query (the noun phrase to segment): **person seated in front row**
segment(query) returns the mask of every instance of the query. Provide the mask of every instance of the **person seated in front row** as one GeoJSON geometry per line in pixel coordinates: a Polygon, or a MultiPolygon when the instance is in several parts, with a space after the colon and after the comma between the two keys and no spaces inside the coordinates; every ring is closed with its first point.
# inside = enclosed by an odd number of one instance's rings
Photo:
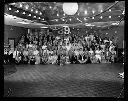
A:
{"type": "Polygon", "coordinates": [[[36,59],[35,61],[35,56],[33,55],[31,56],[30,57],[30,63],[31,65],[35,65],[36,59]]]}
{"type": "Polygon", "coordinates": [[[35,48],[33,53],[35,57],[35,64],[40,64],[40,60],[39,51],[35,48]]]}
{"type": "Polygon", "coordinates": [[[20,64],[21,60],[20,52],[16,47],[15,50],[13,53],[13,58],[15,59],[15,63],[18,64],[20,64]]]}
{"type": "Polygon", "coordinates": [[[108,48],[106,48],[105,54],[106,62],[109,63],[110,63],[111,55],[111,54],[108,48]]]}
{"type": "Polygon", "coordinates": [[[8,60],[9,57],[7,48],[5,48],[4,51],[4,64],[8,64],[9,62],[9,58],[8,60]]]}

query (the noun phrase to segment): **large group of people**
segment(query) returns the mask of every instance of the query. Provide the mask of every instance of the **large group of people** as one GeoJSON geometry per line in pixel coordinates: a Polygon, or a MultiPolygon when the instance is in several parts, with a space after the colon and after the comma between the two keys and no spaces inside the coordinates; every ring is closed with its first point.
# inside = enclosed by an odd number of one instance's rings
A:
{"type": "Polygon", "coordinates": [[[39,34],[35,35],[35,34],[30,33],[25,36],[22,36],[22,37],[18,44],[13,51],[12,49],[9,50],[5,49],[4,52],[4,63],[6,64],[10,63],[23,64],[56,64],[60,65],[69,64],[75,64],[82,63],[80,64],[95,63],[113,63],[116,61],[117,57],[117,46],[114,44],[112,40],[107,38],[108,37],[102,38],[97,35],[92,34],[94,33],[86,34],[85,36],[69,35],[55,36],[52,34],[39,34]]]}

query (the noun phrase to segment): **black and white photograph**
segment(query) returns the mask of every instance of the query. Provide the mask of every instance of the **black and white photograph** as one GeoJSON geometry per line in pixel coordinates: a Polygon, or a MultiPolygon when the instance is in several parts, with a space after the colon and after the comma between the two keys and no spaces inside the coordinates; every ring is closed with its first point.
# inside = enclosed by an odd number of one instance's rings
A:
{"type": "Polygon", "coordinates": [[[124,98],[124,66],[126,61],[125,58],[125,45],[126,41],[125,38],[124,29],[125,5],[125,1],[101,2],[45,2],[40,2],[16,2],[4,3],[4,51],[3,59],[4,77],[4,97],[105,97],[120,98],[124,98]]]}

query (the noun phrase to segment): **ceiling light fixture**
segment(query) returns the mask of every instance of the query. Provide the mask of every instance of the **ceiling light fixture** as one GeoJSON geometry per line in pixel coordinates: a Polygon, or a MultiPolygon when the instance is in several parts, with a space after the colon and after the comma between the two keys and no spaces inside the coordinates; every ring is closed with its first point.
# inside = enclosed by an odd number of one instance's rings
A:
{"type": "Polygon", "coordinates": [[[17,13],[20,11],[18,10],[14,11],[17,13]]]}
{"type": "Polygon", "coordinates": [[[30,6],[26,5],[25,9],[28,9],[29,7],[30,6]]]}
{"type": "Polygon", "coordinates": [[[78,3],[63,3],[63,9],[64,13],[66,13],[68,15],[74,15],[78,10],[78,3]]]}
{"type": "Polygon", "coordinates": [[[58,16],[59,16],[58,12],[57,15],[58,16]]]}
{"type": "Polygon", "coordinates": [[[71,21],[71,17],[69,20],[71,21]]]}
{"type": "Polygon", "coordinates": [[[11,5],[15,5],[17,3],[11,3],[11,5]]]}
{"type": "Polygon", "coordinates": [[[36,10],[36,13],[38,13],[38,10],[36,10]]]}
{"type": "Polygon", "coordinates": [[[31,9],[31,12],[33,12],[33,9],[31,9]]]}
{"type": "Polygon", "coordinates": [[[102,8],[100,11],[101,12],[103,12],[102,8]]]}
{"type": "Polygon", "coordinates": [[[30,16],[31,16],[31,14],[27,15],[30,16]]]}
{"type": "Polygon", "coordinates": [[[94,17],[91,18],[94,19],[94,17]]]}
{"type": "Polygon", "coordinates": [[[104,17],[101,16],[100,18],[102,19],[104,17]]]}
{"type": "Polygon", "coordinates": [[[19,6],[21,9],[22,5],[21,2],[19,6]]]}
{"type": "Polygon", "coordinates": [[[62,21],[65,21],[65,19],[62,19],[62,21]]]}
{"type": "Polygon", "coordinates": [[[87,14],[87,10],[86,9],[84,13],[85,13],[86,16],[87,14]]]}
{"type": "Polygon", "coordinates": [[[53,7],[49,6],[50,9],[53,7]]]}
{"type": "Polygon", "coordinates": [[[32,17],[35,18],[36,18],[36,16],[32,17]]]}
{"type": "Polygon", "coordinates": [[[25,14],[25,12],[21,13],[24,14],[25,14]]]}
{"type": "Polygon", "coordinates": [[[65,16],[67,14],[64,13],[63,15],[65,16]]]}
{"type": "Polygon", "coordinates": [[[40,12],[40,15],[42,15],[42,12],[40,12]]]}
{"type": "Polygon", "coordinates": [[[109,12],[111,12],[111,9],[109,9],[109,12]]]}
{"type": "Polygon", "coordinates": [[[111,18],[111,16],[108,17],[111,18]]]}
{"type": "Polygon", "coordinates": [[[11,10],[10,6],[9,9],[10,10],[11,10]]]}
{"type": "Polygon", "coordinates": [[[93,9],[92,11],[93,15],[95,12],[93,9]]]}
{"type": "Polygon", "coordinates": [[[39,16],[38,19],[41,19],[39,16]]]}

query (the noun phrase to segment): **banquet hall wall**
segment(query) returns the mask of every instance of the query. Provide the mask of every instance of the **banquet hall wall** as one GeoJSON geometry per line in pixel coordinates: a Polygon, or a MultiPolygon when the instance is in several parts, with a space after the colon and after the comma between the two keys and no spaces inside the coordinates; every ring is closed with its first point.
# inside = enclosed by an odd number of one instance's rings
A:
{"type": "Polygon", "coordinates": [[[20,27],[8,25],[4,25],[4,43],[7,44],[8,44],[8,38],[15,38],[15,44],[16,46],[18,42],[21,37],[21,36],[26,35],[28,31],[27,32],[27,28],[20,27]]]}

